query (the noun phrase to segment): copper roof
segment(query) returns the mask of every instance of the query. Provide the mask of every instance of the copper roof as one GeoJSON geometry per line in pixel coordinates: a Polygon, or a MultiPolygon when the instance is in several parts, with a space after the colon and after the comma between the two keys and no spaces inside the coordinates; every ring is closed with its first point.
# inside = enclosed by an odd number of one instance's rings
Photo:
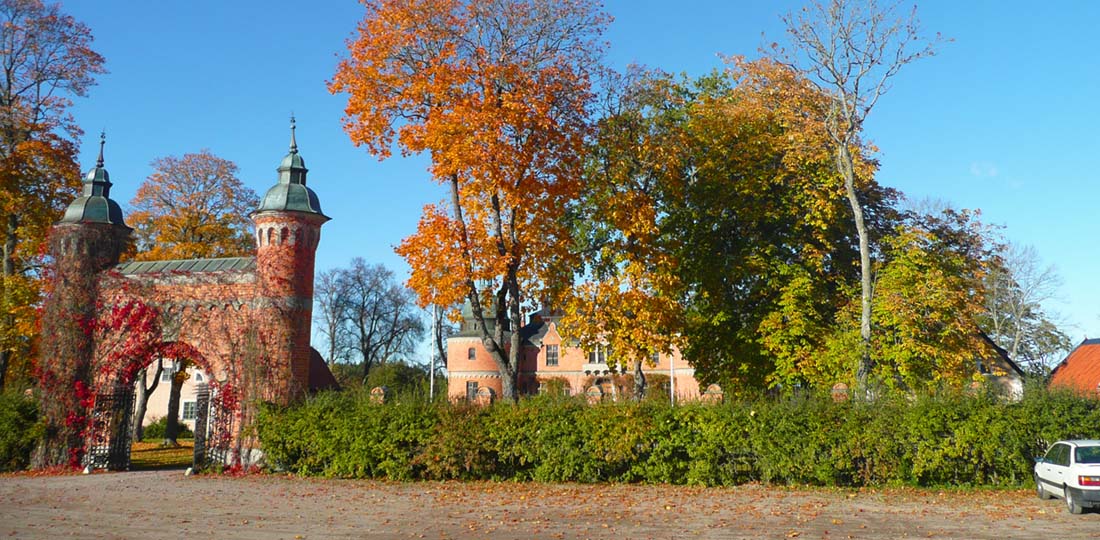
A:
{"type": "Polygon", "coordinates": [[[1071,352],[1052,372],[1050,385],[1067,388],[1090,393],[1096,393],[1100,388],[1100,339],[1086,339],[1071,352]]]}
{"type": "Polygon", "coordinates": [[[116,265],[115,270],[124,275],[177,272],[190,273],[201,272],[238,271],[249,271],[255,269],[255,257],[232,257],[230,258],[212,258],[156,261],[132,261],[116,265]]]}

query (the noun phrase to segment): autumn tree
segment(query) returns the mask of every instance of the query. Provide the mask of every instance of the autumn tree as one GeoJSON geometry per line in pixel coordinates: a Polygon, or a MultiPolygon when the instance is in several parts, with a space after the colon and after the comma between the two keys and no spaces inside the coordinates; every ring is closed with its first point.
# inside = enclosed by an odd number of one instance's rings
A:
{"type": "Polygon", "coordinates": [[[524,305],[544,297],[546,285],[568,283],[568,277],[553,275],[568,245],[569,232],[557,217],[578,194],[591,93],[590,79],[605,46],[599,38],[609,19],[593,0],[366,0],[366,16],[328,88],[348,96],[344,126],[352,141],[381,158],[389,156],[394,142],[404,154],[427,152],[431,158],[430,175],[450,192],[447,202],[426,206],[416,234],[406,238],[398,249],[413,269],[409,283],[423,305],[448,306],[469,301],[484,346],[499,367],[504,398],[513,398],[522,343],[519,331],[524,305]]]}
{"type": "Polygon", "coordinates": [[[236,256],[252,252],[255,243],[252,234],[253,225],[248,216],[259,204],[257,194],[236,178],[237,166],[232,162],[216,156],[207,149],[197,153],[159,158],[150,163],[155,170],[140,186],[131,204],[130,224],[134,226],[138,260],[154,260],[236,256]]]}
{"type": "Polygon", "coordinates": [[[872,355],[872,298],[873,292],[872,243],[865,213],[867,201],[861,199],[857,188],[860,178],[856,155],[870,151],[861,136],[865,121],[902,67],[920,58],[932,55],[941,38],[926,40],[921,35],[915,9],[906,16],[896,15],[897,3],[882,8],[877,1],[855,2],[844,0],[816,0],[810,5],[783,17],[794,51],[789,60],[815,79],[830,98],[829,104],[820,114],[828,135],[827,147],[833,156],[834,166],[841,178],[859,240],[860,272],[860,345],[862,352],[857,370],[857,381],[865,386],[874,367],[872,355]]]}
{"type": "Polygon", "coordinates": [[[583,277],[568,294],[560,329],[564,335],[577,340],[586,350],[611,350],[609,363],[632,369],[635,399],[645,396],[647,383],[643,368],[657,354],[670,354],[680,343],[683,308],[678,295],[680,284],[673,269],[676,265],[669,244],[675,240],[661,233],[662,192],[671,177],[684,171],[683,128],[685,91],[665,74],[632,67],[624,74],[608,73],[602,84],[601,115],[589,150],[583,191],[569,215],[582,265],[577,272],[583,277]]]}
{"type": "MultiPolygon", "coordinates": [[[[825,145],[828,135],[821,118],[829,106],[828,95],[790,67],[767,59],[750,62],[735,58],[725,73],[698,80],[688,125],[691,170],[671,187],[665,229],[681,239],[679,273],[685,287],[688,306],[685,356],[691,359],[701,380],[721,383],[732,391],[770,386],[794,387],[814,380],[820,349],[847,300],[845,294],[858,258],[857,240],[845,223],[846,204],[841,184],[825,145]]],[[[873,182],[874,163],[856,153],[853,163],[860,174],[855,189],[879,218],[888,219],[893,194],[873,182]]],[[[871,222],[872,231],[884,228],[877,219],[871,222]]]]}
{"type": "Polygon", "coordinates": [[[882,265],[877,272],[874,323],[879,330],[872,342],[877,359],[876,375],[889,386],[906,389],[933,388],[943,385],[962,385],[977,373],[976,361],[989,352],[981,336],[979,322],[983,312],[986,291],[984,281],[994,257],[994,245],[987,230],[975,212],[948,209],[938,214],[909,214],[882,243],[882,265]]]}
{"type": "Polygon", "coordinates": [[[0,109],[0,219],[3,238],[0,259],[0,388],[3,384],[15,359],[29,364],[31,339],[36,327],[34,306],[40,294],[39,261],[49,227],[59,219],[64,203],[72,198],[79,184],[79,171],[76,163],[77,139],[81,133],[69,113],[71,98],[85,96],[98,74],[104,73],[102,57],[91,49],[92,35],[88,27],[62,12],[58,3],[48,4],[40,0],[0,0],[0,109]]]}

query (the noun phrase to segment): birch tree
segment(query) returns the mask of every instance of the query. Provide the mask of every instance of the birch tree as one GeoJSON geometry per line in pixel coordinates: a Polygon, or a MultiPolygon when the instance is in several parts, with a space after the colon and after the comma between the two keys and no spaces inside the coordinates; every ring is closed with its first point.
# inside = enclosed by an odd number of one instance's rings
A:
{"type": "Polygon", "coordinates": [[[863,202],[859,196],[858,183],[868,180],[857,176],[856,155],[870,150],[861,137],[864,123],[903,67],[921,58],[933,55],[943,40],[938,34],[930,40],[922,36],[915,6],[908,14],[899,13],[900,1],[884,6],[877,1],[820,0],[782,17],[793,48],[789,53],[780,51],[787,61],[811,76],[832,97],[825,121],[835,168],[842,178],[858,237],[860,260],[860,319],[861,359],[856,371],[858,384],[865,387],[874,366],[871,350],[873,281],[871,243],[863,202]]]}

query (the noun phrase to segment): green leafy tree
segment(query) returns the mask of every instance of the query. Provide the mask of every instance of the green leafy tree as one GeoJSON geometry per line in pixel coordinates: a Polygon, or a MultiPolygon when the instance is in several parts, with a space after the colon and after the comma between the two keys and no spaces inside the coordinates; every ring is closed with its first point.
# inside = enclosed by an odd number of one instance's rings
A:
{"type": "MultiPolygon", "coordinates": [[[[684,128],[688,138],[687,169],[666,188],[663,233],[679,239],[675,256],[686,302],[685,353],[702,382],[722,382],[730,391],[783,384],[789,387],[815,380],[817,351],[822,347],[843,305],[858,262],[858,238],[846,223],[846,199],[826,145],[828,134],[821,117],[830,104],[828,96],[791,68],[769,60],[746,62],[735,59],[727,73],[699,80],[684,128]]],[[[858,193],[867,203],[870,235],[879,235],[891,222],[893,193],[873,181],[874,163],[857,156],[858,193]]]]}
{"type": "Polygon", "coordinates": [[[911,215],[883,243],[883,264],[877,273],[874,321],[878,334],[873,342],[877,362],[875,375],[889,386],[911,389],[961,385],[977,374],[977,360],[990,354],[980,335],[979,320],[984,311],[985,292],[984,281],[993,257],[993,247],[976,213],[949,209],[937,215],[911,215]]]}

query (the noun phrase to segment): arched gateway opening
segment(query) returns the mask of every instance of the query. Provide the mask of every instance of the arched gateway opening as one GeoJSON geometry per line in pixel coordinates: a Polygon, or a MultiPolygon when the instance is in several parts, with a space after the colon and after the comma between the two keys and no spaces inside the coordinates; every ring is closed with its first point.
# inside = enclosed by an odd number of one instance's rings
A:
{"type": "Polygon", "coordinates": [[[85,426],[86,442],[83,464],[90,467],[117,470],[129,470],[133,442],[134,424],[143,420],[135,416],[136,382],[139,374],[156,362],[169,361],[181,366],[192,366],[209,375],[196,389],[194,441],[192,466],[201,467],[209,463],[228,463],[232,456],[232,443],[240,438],[235,430],[240,413],[240,396],[225,367],[214,363],[196,347],[185,341],[164,341],[165,328],[179,328],[179,320],[172,318],[171,310],[163,311],[140,298],[117,299],[113,306],[101,307],[93,328],[98,349],[94,362],[94,384],[85,398],[90,411],[85,426]]]}
{"type": "Polygon", "coordinates": [[[134,424],[143,420],[135,415],[136,396],[134,376],[155,362],[172,361],[180,365],[191,366],[210,376],[196,386],[194,444],[191,466],[200,467],[212,463],[226,463],[232,461],[233,442],[239,438],[236,430],[240,413],[240,396],[225,374],[219,374],[218,367],[187,342],[161,342],[150,345],[146,356],[136,355],[124,360],[121,364],[102,366],[105,376],[100,377],[90,394],[91,408],[87,430],[87,446],[83,463],[95,469],[122,471],[130,469],[134,424]]]}

